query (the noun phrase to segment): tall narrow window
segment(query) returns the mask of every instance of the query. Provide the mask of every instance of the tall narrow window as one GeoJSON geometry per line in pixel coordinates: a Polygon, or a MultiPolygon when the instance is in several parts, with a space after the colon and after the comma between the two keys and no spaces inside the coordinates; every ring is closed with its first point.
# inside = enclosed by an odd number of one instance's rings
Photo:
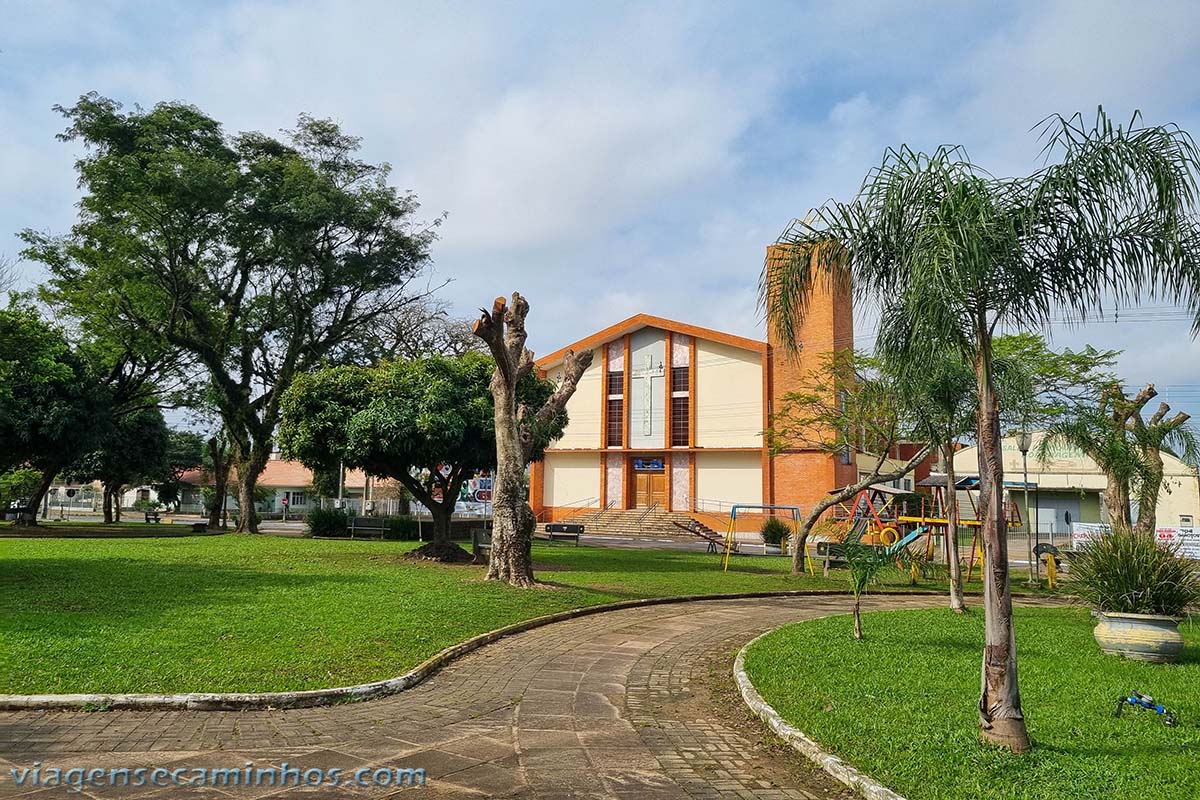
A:
{"type": "Polygon", "coordinates": [[[624,371],[608,371],[607,375],[606,388],[607,417],[606,436],[606,446],[611,447],[621,447],[624,443],[623,438],[624,428],[623,424],[624,412],[624,371]]]}
{"type": "Polygon", "coordinates": [[[671,369],[671,447],[685,447],[689,445],[689,366],[676,366],[671,369]]]}

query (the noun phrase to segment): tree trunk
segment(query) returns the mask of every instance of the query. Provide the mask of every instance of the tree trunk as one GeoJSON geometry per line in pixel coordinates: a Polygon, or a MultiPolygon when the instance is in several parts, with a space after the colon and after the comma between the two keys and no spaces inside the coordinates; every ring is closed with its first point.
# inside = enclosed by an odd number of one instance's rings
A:
{"type": "Polygon", "coordinates": [[[1031,746],[1023,716],[1018,685],[1017,658],[1008,569],[1007,534],[1003,503],[1003,472],[999,409],[994,385],[990,334],[985,321],[981,320],[977,330],[979,350],[976,359],[976,374],[979,397],[977,424],[980,489],[979,511],[984,549],[984,563],[982,573],[985,616],[985,646],[982,659],[979,710],[982,740],[1020,753],[1028,751],[1031,746]]]}
{"type": "Polygon", "coordinates": [[[236,532],[257,534],[259,531],[255,499],[255,491],[257,487],[257,481],[265,467],[270,450],[269,445],[265,448],[261,446],[251,448],[247,457],[239,458],[237,466],[238,496],[239,514],[236,532]]]}
{"type": "Polygon", "coordinates": [[[860,641],[863,637],[863,633],[861,621],[860,604],[860,597],[855,594],[853,606],[853,638],[860,641]]]}
{"type": "Polygon", "coordinates": [[[59,467],[55,466],[43,471],[42,479],[27,504],[25,510],[24,519],[18,519],[16,525],[21,526],[27,525],[32,526],[37,525],[37,520],[41,505],[58,471],[59,467]]]}
{"type": "Polygon", "coordinates": [[[103,518],[104,524],[112,524],[114,521],[112,505],[112,489],[106,482],[102,487],[103,498],[102,502],[103,506],[103,518]]]}
{"type": "Polygon", "coordinates": [[[803,574],[803,562],[807,540],[813,527],[825,511],[837,504],[853,497],[864,489],[874,485],[896,480],[907,474],[930,453],[930,449],[927,445],[911,458],[901,467],[884,474],[879,471],[883,464],[882,458],[878,461],[872,473],[853,484],[848,485],[836,493],[828,495],[812,507],[809,512],[801,521],[796,534],[796,545],[792,553],[792,575],[797,576],[803,574]]]}
{"type": "Polygon", "coordinates": [[[946,508],[947,520],[946,553],[949,577],[949,602],[951,610],[957,613],[964,613],[966,609],[963,594],[963,584],[958,542],[958,534],[959,512],[956,488],[956,477],[953,461],[953,448],[948,443],[943,449],[943,457],[946,463],[946,508]]]}
{"type": "Polygon", "coordinates": [[[1162,481],[1164,467],[1161,452],[1157,447],[1144,447],[1142,451],[1143,460],[1146,466],[1145,474],[1142,478],[1138,493],[1138,517],[1135,530],[1141,534],[1154,535],[1156,527],[1157,501],[1162,481]]]}
{"type": "Polygon", "coordinates": [[[519,293],[513,292],[511,307],[503,297],[495,298],[490,314],[486,309],[474,324],[473,333],[487,343],[497,364],[489,384],[493,396],[497,463],[493,486],[493,528],[487,579],[504,581],[514,586],[529,587],[536,584],[532,568],[531,548],[535,518],[525,495],[524,474],[531,455],[534,428],[548,424],[565,406],[592,360],[591,350],[579,356],[569,349],[564,356],[562,377],[554,392],[539,409],[517,408],[516,391],[521,380],[533,371],[533,355],[525,346],[527,335],[524,322],[530,305],[519,293]]]}
{"type": "Polygon", "coordinates": [[[211,506],[208,510],[208,527],[214,530],[224,526],[224,514],[227,496],[230,465],[225,448],[216,437],[211,437],[208,442],[210,457],[213,463],[213,472],[214,490],[211,506]]]}
{"type": "Polygon", "coordinates": [[[1128,483],[1112,475],[1108,475],[1105,496],[1105,503],[1110,525],[1114,528],[1131,527],[1130,494],[1128,483]]]}
{"type": "Polygon", "coordinates": [[[491,384],[494,401],[495,434],[497,451],[497,465],[493,486],[493,530],[487,579],[503,581],[515,586],[527,587],[534,585],[531,553],[532,537],[535,522],[533,513],[525,497],[524,486],[525,458],[517,421],[515,383],[494,374],[491,384]]]}

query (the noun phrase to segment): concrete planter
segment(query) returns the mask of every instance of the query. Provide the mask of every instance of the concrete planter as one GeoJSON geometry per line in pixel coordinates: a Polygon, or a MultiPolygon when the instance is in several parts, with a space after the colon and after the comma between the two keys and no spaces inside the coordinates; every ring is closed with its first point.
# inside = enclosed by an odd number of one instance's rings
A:
{"type": "Polygon", "coordinates": [[[766,543],[764,546],[764,555],[782,555],[782,546],[778,544],[772,544],[766,543]]]}
{"type": "Polygon", "coordinates": [[[1178,629],[1179,618],[1168,616],[1098,612],[1098,622],[1094,629],[1094,637],[1103,652],[1138,660],[1159,663],[1172,663],[1178,660],[1183,649],[1184,641],[1178,629]]]}

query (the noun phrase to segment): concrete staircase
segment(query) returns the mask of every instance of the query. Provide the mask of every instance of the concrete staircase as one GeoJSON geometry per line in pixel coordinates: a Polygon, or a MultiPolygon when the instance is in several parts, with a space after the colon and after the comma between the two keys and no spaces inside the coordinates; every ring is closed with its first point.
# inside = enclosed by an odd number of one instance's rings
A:
{"type": "Polygon", "coordinates": [[[564,522],[584,524],[586,535],[636,537],[702,542],[700,538],[681,529],[672,523],[679,523],[693,527],[700,526],[689,514],[682,512],[671,512],[656,508],[651,510],[641,509],[620,510],[616,509],[590,511],[580,514],[564,522]]]}

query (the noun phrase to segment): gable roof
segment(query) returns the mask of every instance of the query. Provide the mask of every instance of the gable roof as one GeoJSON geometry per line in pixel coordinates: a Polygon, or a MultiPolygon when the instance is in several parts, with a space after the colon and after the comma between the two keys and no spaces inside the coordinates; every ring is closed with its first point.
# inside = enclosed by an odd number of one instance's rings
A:
{"type": "Polygon", "coordinates": [[[568,350],[573,350],[577,353],[590,350],[620,338],[629,333],[648,327],[661,329],[760,353],[767,353],[768,346],[766,342],[726,333],[712,329],[646,314],[637,314],[540,358],[536,362],[537,367],[543,369],[560,363],[568,350]]]}

